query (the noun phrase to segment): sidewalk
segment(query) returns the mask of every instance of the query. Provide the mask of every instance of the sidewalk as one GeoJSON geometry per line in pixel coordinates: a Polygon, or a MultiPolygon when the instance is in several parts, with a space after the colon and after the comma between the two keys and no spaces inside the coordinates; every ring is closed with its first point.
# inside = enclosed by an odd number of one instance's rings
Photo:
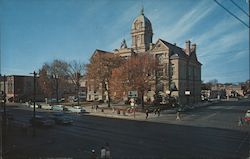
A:
{"type": "MultiPolygon", "coordinates": [[[[121,107],[123,106],[114,106],[115,110],[112,110],[113,108],[114,107],[108,108],[107,105],[99,105],[99,107],[96,111],[95,107],[93,110],[92,107],[93,106],[86,106],[84,107],[89,114],[90,115],[106,117],[112,118],[116,118],[134,120],[146,120],[146,114],[142,112],[137,112],[136,111],[135,116],[133,112],[131,113],[127,113],[129,112],[125,111],[125,115],[121,107]],[[120,114],[117,113],[117,110],[120,109],[120,114]],[[103,108],[103,113],[102,111],[103,108]]],[[[198,103],[190,107],[188,107],[188,110],[195,109],[208,106],[215,103],[217,103],[220,101],[214,101],[212,102],[208,102],[198,103]]],[[[175,109],[164,110],[161,111],[161,114],[174,114],[177,112],[174,110],[177,108],[173,108],[175,109]]],[[[151,115],[154,113],[150,113],[148,119],[159,117],[156,115],[151,115]]]]}
{"type": "Polygon", "coordinates": [[[116,110],[112,110],[112,108],[109,108],[101,106],[96,110],[97,109],[92,109],[92,107],[90,106],[84,106],[85,110],[89,113],[88,115],[100,116],[112,118],[128,119],[131,120],[145,120],[146,118],[146,117],[145,113],[139,112],[135,112],[135,115],[132,111],[132,113],[128,113],[126,110],[125,112],[121,109],[118,107],[114,109],[116,110]],[[120,113],[118,113],[118,109],[120,109],[120,113]],[[102,111],[103,109],[103,113],[102,111]]]}

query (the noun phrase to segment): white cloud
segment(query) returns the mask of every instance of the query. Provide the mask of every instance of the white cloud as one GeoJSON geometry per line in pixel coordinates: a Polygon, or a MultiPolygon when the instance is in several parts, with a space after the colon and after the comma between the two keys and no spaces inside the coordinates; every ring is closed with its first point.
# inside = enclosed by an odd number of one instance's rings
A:
{"type": "Polygon", "coordinates": [[[215,36],[211,39],[206,40],[207,42],[202,45],[200,45],[200,49],[198,46],[198,56],[200,56],[201,58],[200,58],[204,65],[209,63],[218,58],[218,56],[213,56],[213,54],[217,54],[219,52],[225,52],[225,53],[221,55],[224,57],[224,61],[225,60],[227,53],[226,51],[230,52],[231,50],[246,49],[248,48],[239,48],[238,46],[246,41],[246,35],[248,35],[249,31],[247,30],[237,30],[237,31],[229,33],[230,34],[222,34],[224,35],[218,34],[220,35],[215,36]],[[202,58],[203,55],[206,58],[202,58]]]}
{"type": "Polygon", "coordinates": [[[181,38],[191,30],[193,30],[195,25],[202,20],[207,16],[215,9],[215,5],[209,5],[212,3],[209,1],[201,1],[200,3],[193,8],[187,13],[184,12],[184,15],[180,18],[176,17],[177,21],[177,23],[175,24],[173,24],[163,30],[160,30],[158,31],[162,33],[162,37],[170,39],[174,41],[184,41],[181,38]]]}

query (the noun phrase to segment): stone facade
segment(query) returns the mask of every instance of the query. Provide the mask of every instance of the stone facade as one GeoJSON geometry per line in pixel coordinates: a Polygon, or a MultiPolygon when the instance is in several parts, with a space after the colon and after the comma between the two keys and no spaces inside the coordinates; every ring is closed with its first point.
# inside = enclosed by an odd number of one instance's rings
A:
{"type": "MultiPolygon", "coordinates": [[[[131,35],[132,41],[131,48],[128,48],[125,40],[124,39],[119,49],[115,49],[113,53],[123,57],[128,58],[136,54],[144,53],[153,54],[155,58],[157,58],[159,62],[159,67],[156,73],[155,79],[151,81],[152,87],[149,92],[145,92],[145,100],[150,99],[151,101],[154,100],[155,95],[158,94],[163,97],[165,97],[169,95],[177,97],[180,103],[184,105],[199,102],[201,99],[201,63],[197,60],[196,51],[196,44],[191,44],[190,40],[186,41],[185,48],[178,47],[176,44],[172,44],[160,39],[153,43],[153,31],[152,26],[150,21],[144,14],[143,9],[140,15],[133,21],[131,29],[131,35]],[[190,95],[186,93],[189,91],[190,95]]],[[[88,95],[92,92],[88,90],[88,95]]],[[[100,92],[101,95],[104,92],[100,92]]],[[[104,51],[99,51],[100,52],[106,52],[104,51]]]]}

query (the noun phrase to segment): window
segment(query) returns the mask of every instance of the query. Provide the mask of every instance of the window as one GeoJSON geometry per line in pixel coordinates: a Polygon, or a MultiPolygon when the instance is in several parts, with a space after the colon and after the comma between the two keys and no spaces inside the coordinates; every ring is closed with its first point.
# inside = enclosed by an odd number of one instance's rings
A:
{"type": "Polygon", "coordinates": [[[163,63],[163,54],[162,53],[160,54],[156,54],[156,58],[160,65],[161,64],[163,63]]]}
{"type": "Polygon", "coordinates": [[[168,76],[169,76],[169,67],[168,69],[169,65],[170,64],[166,64],[165,71],[165,75],[168,76]]]}
{"type": "Polygon", "coordinates": [[[164,86],[163,83],[158,83],[157,86],[157,90],[159,91],[163,91],[164,86]]]}
{"type": "Polygon", "coordinates": [[[163,76],[163,69],[158,69],[157,72],[157,76],[159,77],[163,76]]]}

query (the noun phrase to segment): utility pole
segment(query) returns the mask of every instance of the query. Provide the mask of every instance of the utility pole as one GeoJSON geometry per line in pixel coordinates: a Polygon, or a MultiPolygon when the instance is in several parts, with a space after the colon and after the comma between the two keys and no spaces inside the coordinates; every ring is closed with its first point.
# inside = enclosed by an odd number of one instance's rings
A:
{"type": "Polygon", "coordinates": [[[59,81],[58,76],[55,77],[56,81],[56,99],[58,105],[59,103],[59,92],[58,81],[58,79],[59,81]]]}
{"type": "Polygon", "coordinates": [[[57,74],[53,74],[49,76],[51,77],[50,78],[54,80],[55,80],[56,86],[56,90],[52,90],[56,92],[54,92],[56,95],[56,103],[59,104],[59,80],[58,82],[59,78],[57,74]]]}
{"type": "Polygon", "coordinates": [[[79,93],[80,91],[80,74],[81,73],[77,72],[77,102],[79,107],[80,105],[79,93]]]}
{"type": "Polygon", "coordinates": [[[33,117],[35,120],[36,110],[35,106],[36,102],[36,77],[37,73],[35,71],[33,72],[34,78],[34,86],[33,99],[33,106],[34,104],[33,113],[33,117]]]}
{"type": "MultiPolygon", "coordinates": [[[[34,84],[33,89],[34,87],[33,92],[33,119],[35,122],[36,118],[36,106],[35,108],[36,104],[36,78],[37,74],[35,71],[32,73],[29,74],[33,74],[33,86],[34,84]]],[[[33,138],[36,134],[36,132],[35,125],[33,125],[33,138]]]]}
{"type": "Polygon", "coordinates": [[[1,155],[0,157],[1,159],[5,158],[5,154],[6,140],[6,133],[7,135],[6,128],[6,81],[5,83],[6,79],[6,77],[4,74],[3,79],[3,92],[2,96],[3,96],[1,103],[2,103],[3,109],[4,110],[2,116],[2,137],[1,135],[2,141],[1,155]]]}
{"type": "Polygon", "coordinates": [[[6,77],[4,74],[3,78],[4,82],[3,80],[4,86],[4,91],[3,98],[4,96],[3,102],[4,114],[4,118],[6,122],[6,77]]]}

